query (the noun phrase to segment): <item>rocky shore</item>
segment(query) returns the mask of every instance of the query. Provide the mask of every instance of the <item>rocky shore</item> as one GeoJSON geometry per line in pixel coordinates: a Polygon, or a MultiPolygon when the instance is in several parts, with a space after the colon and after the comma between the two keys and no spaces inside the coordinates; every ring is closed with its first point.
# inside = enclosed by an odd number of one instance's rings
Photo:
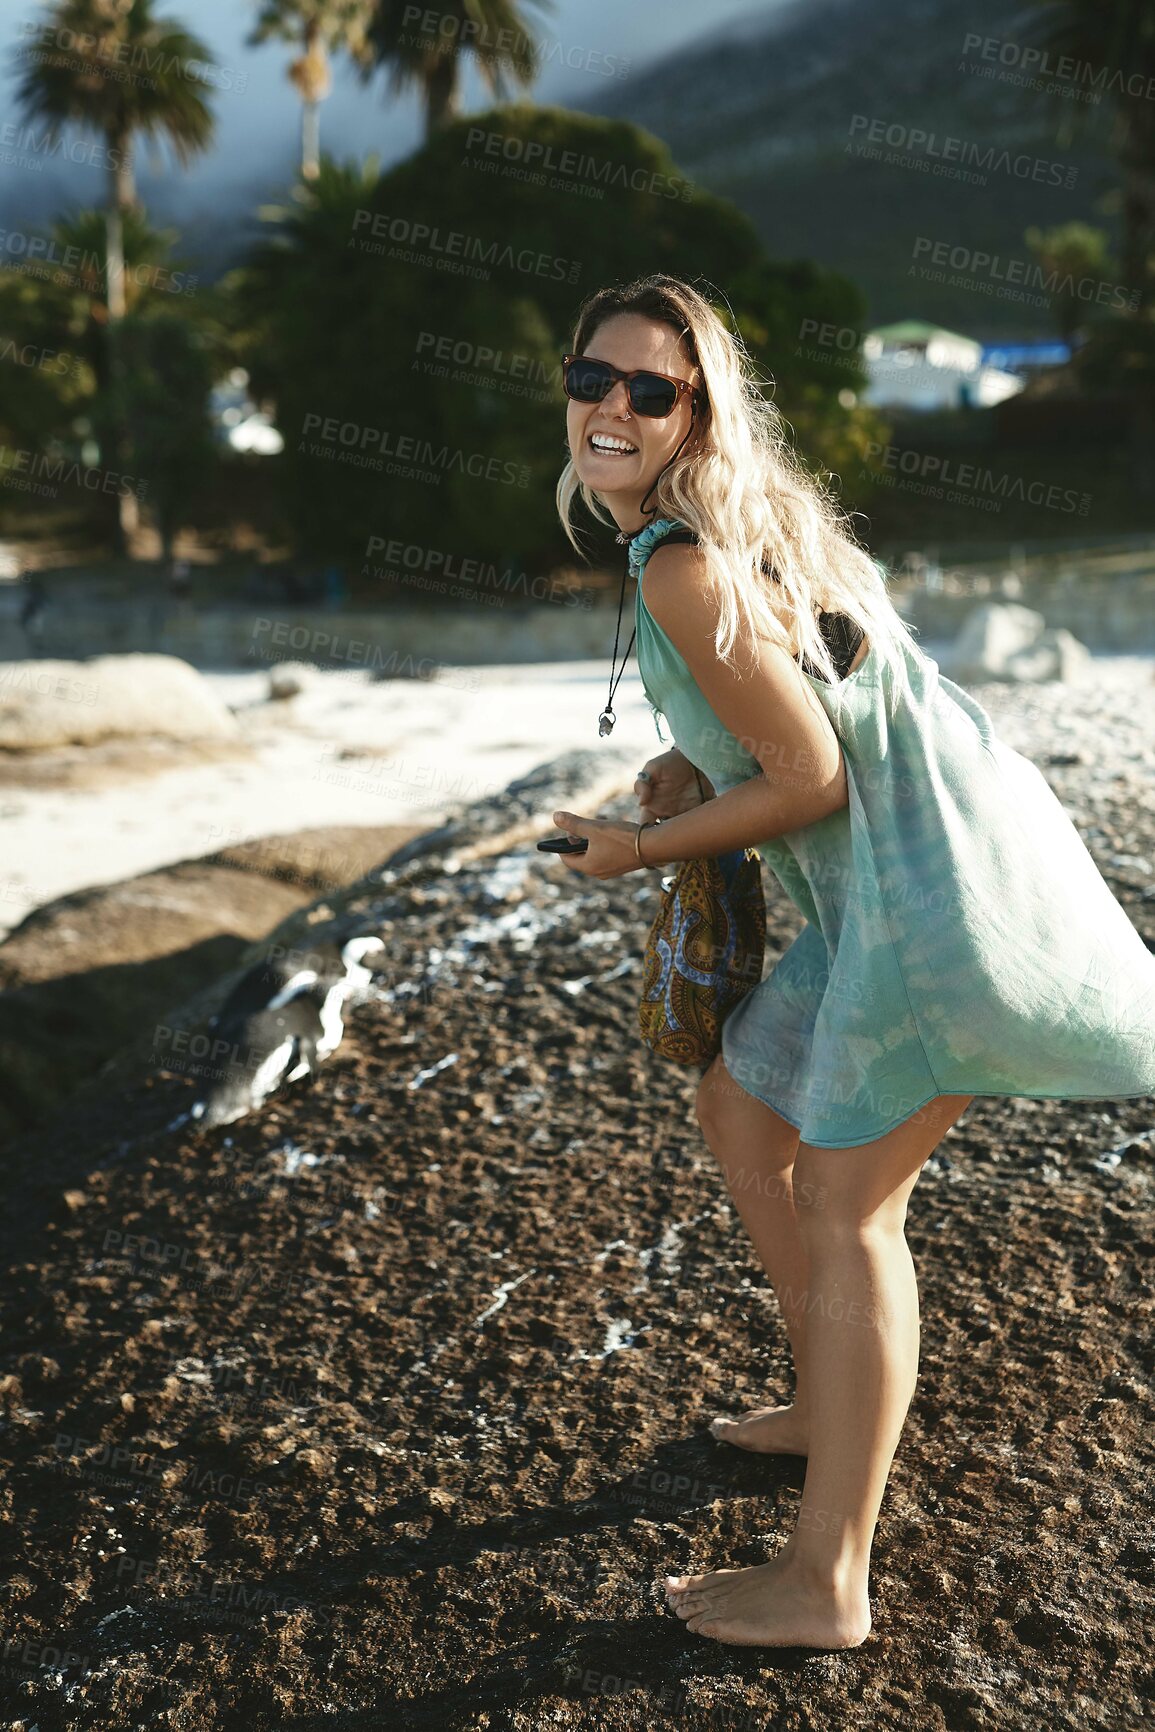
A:
{"type": "MultiPolygon", "coordinates": [[[[660,1064],[636,1038],[641,949],[659,897],[656,874],[597,883],[534,851],[553,805],[628,816],[634,759],[601,751],[546,771],[497,807],[467,809],[348,890],[286,915],[281,939],[358,922],[387,940],[374,989],[315,1085],[292,1087],[236,1126],[198,1137],[177,1122],[196,1084],[188,1069],[149,1062],[149,1038],[84,1088],[53,1123],[9,1144],[1,1391],[7,1601],[0,1692],[12,1732],[167,1727],[485,1729],[885,1729],[1139,1728],[1150,1706],[1149,1628],[1155,1607],[1150,1360],[1155,1102],[977,1100],[925,1168],[907,1228],[923,1297],[921,1378],[890,1479],[874,1554],[872,1636],[849,1655],[729,1649],[686,1633],[653,1586],[663,1572],[760,1561],[791,1531],[802,1482],[802,1460],[749,1458],[707,1436],[711,1414],[790,1394],[784,1333],[775,1303],[693,1117],[694,1075],[660,1064]]],[[[1103,677],[1076,687],[975,687],[1007,741],[1040,763],[1147,945],[1155,947],[1150,661],[1102,657],[1103,677]]],[[[767,880],[770,961],[798,931],[797,912],[767,880]]],[[[168,1019],[193,1037],[207,996],[168,1019]]]]}

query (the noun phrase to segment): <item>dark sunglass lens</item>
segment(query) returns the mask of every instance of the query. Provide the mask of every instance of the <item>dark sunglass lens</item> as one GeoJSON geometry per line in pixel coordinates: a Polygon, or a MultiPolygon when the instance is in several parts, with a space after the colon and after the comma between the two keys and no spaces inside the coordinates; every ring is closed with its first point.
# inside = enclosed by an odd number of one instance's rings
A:
{"type": "Polygon", "coordinates": [[[631,401],[636,413],[644,416],[665,417],[671,413],[677,401],[677,389],[671,382],[657,375],[640,374],[631,382],[631,401]]]}
{"type": "Polygon", "coordinates": [[[576,400],[584,402],[596,402],[604,398],[611,384],[611,375],[604,363],[580,358],[571,362],[567,370],[565,382],[567,393],[576,400]]]}

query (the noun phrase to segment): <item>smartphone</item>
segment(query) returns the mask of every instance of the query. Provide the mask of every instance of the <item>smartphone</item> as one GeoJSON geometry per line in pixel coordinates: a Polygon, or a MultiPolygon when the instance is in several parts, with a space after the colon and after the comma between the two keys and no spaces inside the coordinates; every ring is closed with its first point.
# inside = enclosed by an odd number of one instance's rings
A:
{"type": "Polygon", "coordinates": [[[582,853],[588,851],[588,838],[582,838],[572,841],[569,836],[542,839],[536,844],[537,850],[559,854],[582,853]]]}

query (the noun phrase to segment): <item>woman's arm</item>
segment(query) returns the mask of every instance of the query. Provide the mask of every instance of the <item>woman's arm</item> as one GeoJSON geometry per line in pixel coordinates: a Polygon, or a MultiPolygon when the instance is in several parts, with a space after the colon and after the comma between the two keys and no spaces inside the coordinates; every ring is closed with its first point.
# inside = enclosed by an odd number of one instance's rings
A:
{"type": "Polygon", "coordinates": [[[691,811],[643,828],[640,844],[641,859],[646,866],[674,864],[692,858],[715,856],[768,840],[812,822],[838,808],[825,803],[814,816],[786,817],[781,797],[770,788],[764,775],[756,774],[744,782],[691,811]]]}
{"type": "Polygon", "coordinates": [[[704,581],[704,556],[698,548],[677,544],[655,550],[644,572],[645,605],[679,651],[714,714],[758,762],[762,772],[701,806],[651,827],[641,837],[641,854],[648,865],[661,865],[756,844],[814,823],[847,805],[849,796],[841,747],[828,716],[791,656],[765,640],[735,643],[736,670],[721,661],[713,648],[718,614],[704,581]]]}

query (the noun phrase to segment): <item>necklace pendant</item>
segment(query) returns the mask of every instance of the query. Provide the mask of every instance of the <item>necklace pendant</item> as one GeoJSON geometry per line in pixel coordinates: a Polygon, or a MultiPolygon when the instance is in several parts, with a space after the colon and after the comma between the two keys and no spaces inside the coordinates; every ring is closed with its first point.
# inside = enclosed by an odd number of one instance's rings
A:
{"type": "Polygon", "coordinates": [[[610,734],[615,724],[616,718],[612,709],[608,708],[599,716],[599,735],[604,737],[610,734]]]}

